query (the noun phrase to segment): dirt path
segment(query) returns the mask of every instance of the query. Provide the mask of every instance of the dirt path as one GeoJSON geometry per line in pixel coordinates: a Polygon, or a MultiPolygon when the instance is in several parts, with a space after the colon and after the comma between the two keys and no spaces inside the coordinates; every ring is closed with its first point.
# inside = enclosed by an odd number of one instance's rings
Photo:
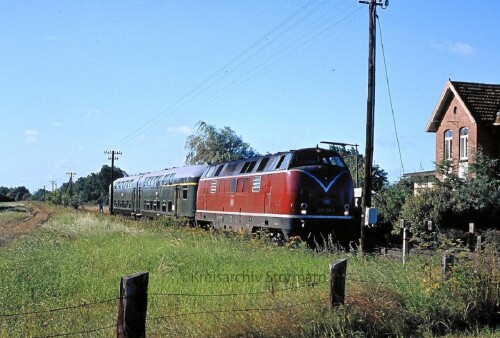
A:
{"type": "Polygon", "coordinates": [[[1,228],[0,229],[0,247],[19,237],[28,233],[39,226],[43,225],[51,217],[50,208],[46,204],[42,203],[26,203],[25,206],[30,212],[30,216],[25,219],[19,221],[15,221],[1,228]]]}

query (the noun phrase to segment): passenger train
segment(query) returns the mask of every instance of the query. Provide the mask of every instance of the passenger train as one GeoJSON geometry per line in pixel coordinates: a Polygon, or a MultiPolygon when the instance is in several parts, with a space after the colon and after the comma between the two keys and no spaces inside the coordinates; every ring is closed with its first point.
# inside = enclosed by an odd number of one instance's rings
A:
{"type": "Polygon", "coordinates": [[[312,236],[327,236],[333,233],[338,240],[345,240],[353,237],[356,211],[354,204],[353,182],[350,171],[338,153],[332,150],[317,147],[294,150],[212,165],[193,165],[125,177],[115,180],[113,184],[113,212],[121,214],[152,217],[167,216],[186,217],[198,226],[233,231],[257,232],[263,230],[286,240],[295,235],[306,239],[312,236]]]}

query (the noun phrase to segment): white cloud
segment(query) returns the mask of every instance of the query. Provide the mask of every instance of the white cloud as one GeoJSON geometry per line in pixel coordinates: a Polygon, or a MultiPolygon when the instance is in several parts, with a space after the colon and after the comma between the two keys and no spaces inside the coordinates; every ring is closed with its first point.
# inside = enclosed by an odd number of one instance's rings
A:
{"type": "Polygon", "coordinates": [[[40,133],[36,130],[28,129],[24,131],[24,135],[28,143],[36,143],[38,142],[40,137],[40,133]]]}
{"type": "Polygon", "coordinates": [[[188,136],[189,135],[192,133],[192,129],[188,126],[184,125],[184,126],[175,127],[171,127],[167,128],[167,132],[170,133],[176,133],[188,136]]]}
{"type": "Polygon", "coordinates": [[[62,159],[58,160],[55,164],[56,168],[60,169],[61,168],[69,168],[70,162],[69,164],[69,160],[65,159],[62,159]]]}
{"type": "Polygon", "coordinates": [[[97,109],[93,109],[89,111],[88,110],[87,115],[89,117],[96,117],[101,115],[101,111],[97,109]]]}
{"type": "Polygon", "coordinates": [[[474,47],[466,43],[457,41],[457,42],[442,41],[440,42],[435,41],[431,43],[431,47],[439,51],[451,52],[458,55],[467,56],[473,56],[477,53],[474,47]]]}
{"type": "Polygon", "coordinates": [[[459,42],[454,42],[449,48],[449,50],[457,54],[468,56],[474,56],[475,54],[475,48],[470,45],[465,43],[459,42]]]}

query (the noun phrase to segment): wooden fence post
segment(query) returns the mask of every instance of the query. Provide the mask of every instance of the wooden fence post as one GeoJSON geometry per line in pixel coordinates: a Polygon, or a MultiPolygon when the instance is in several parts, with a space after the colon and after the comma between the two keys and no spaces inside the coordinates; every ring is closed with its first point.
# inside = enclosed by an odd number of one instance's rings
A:
{"type": "Polygon", "coordinates": [[[468,247],[471,252],[475,251],[476,240],[475,229],[475,223],[469,223],[469,231],[467,235],[467,241],[468,247]]]}
{"type": "Polygon", "coordinates": [[[447,279],[447,276],[450,270],[452,265],[453,265],[454,259],[453,253],[451,253],[451,252],[447,250],[443,252],[441,260],[441,280],[443,281],[447,279]]]}
{"type": "Polygon", "coordinates": [[[330,303],[331,309],[339,305],[343,305],[345,300],[345,284],[347,264],[347,259],[341,259],[329,264],[330,276],[330,303]]]}
{"type": "Polygon", "coordinates": [[[149,272],[144,272],[121,278],[120,287],[120,296],[118,308],[117,331],[117,338],[128,338],[137,337],[142,338],[146,336],[145,330],[146,324],[147,298],[147,292],[149,277],[149,272]]]}
{"type": "Polygon", "coordinates": [[[408,231],[406,227],[403,230],[403,244],[402,242],[403,248],[403,266],[405,263],[406,257],[408,254],[409,248],[409,244],[408,231]]]}
{"type": "Polygon", "coordinates": [[[482,240],[481,235],[478,235],[477,238],[475,252],[481,252],[482,248],[482,240]]]}

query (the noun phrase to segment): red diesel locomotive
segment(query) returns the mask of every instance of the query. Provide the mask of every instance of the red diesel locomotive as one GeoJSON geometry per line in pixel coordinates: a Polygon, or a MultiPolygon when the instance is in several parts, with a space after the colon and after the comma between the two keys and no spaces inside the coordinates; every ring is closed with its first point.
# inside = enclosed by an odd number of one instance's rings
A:
{"type": "Polygon", "coordinates": [[[200,179],[197,194],[195,220],[199,226],[212,227],[225,230],[254,232],[264,229],[277,236],[289,239],[292,235],[307,238],[314,236],[326,236],[332,232],[337,240],[345,240],[352,237],[354,226],[354,195],[353,182],[350,171],[336,151],[316,147],[285,152],[248,159],[233,161],[207,167],[200,179]]]}
{"type": "Polygon", "coordinates": [[[316,239],[319,243],[333,233],[336,240],[344,242],[355,237],[354,215],[357,213],[354,207],[353,182],[349,170],[339,155],[334,151],[317,147],[295,150],[213,165],[190,166],[125,177],[115,180],[113,188],[114,212],[128,215],[154,217],[168,216],[185,217],[195,222],[198,226],[233,231],[257,232],[261,230],[267,231],[278,238],[288,239],[292,236],[299,236],[304,239],[316,239]]]}

